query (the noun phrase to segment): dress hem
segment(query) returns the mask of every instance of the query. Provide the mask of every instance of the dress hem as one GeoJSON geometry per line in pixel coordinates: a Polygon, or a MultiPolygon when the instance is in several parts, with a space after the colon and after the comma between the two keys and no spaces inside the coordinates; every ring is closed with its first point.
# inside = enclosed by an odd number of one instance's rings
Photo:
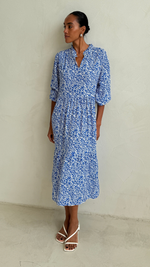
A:
{"type": "Polygon", "coordinates": [[[78,202],[71,205],[70,204],[68,205],[65,203],[65,204],[58,202],[53,198],[52,199],[58,206],[70,206],[79,205],[84,203],[89,199],[94,199],[99,198],[97,197],[101,194],[99,193],[98,195],[92,198],[93,197],[89,197],[84,200],[85,201],[78,202]]]}

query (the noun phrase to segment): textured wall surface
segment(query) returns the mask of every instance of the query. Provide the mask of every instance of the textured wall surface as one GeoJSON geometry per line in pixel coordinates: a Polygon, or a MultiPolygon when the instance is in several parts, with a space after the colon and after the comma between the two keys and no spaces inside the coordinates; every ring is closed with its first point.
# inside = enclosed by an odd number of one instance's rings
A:
{"type": "Polygon", "coordinates": [[[50,85],[54,56],[58,51],[68,48],[72,44],[66,44],[63,34],[63,23],[66,16],[74,10],[81,10],[87,14],[91,30],[85,38],[86,42],[103,48],[107,51],[111,67],[112,99],[105,107],[99,139],[97,143],[97,149],[99,165],[100,195],[96,200],[89,199],[79,207],[79,211],[113,215],[125,217],[150,219],[150,126],[149,122],[150,106],[150,6],[149,0],[131,0],[121,1],[117,0],[87,1],[53,0],[13,1],[7,0],[0,3],[0,30],[1,34],[0,51],[0,122],[1,126],[0,137],[1,156],[0,167],[0,201],[60,209],[52,200],[51,195],[52,188],[51,177],[53,162],[54,144],[47,139],[51,99],[49,101],[50,85]]]}

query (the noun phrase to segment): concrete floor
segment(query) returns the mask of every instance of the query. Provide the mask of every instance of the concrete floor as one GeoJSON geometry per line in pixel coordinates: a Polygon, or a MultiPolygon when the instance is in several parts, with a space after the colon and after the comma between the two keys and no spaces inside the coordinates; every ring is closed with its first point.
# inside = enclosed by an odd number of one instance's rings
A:
{"type": "Polygon", "coordinates": [[[0,267],[64,267],[72,267],[76,266],[83,267],[90,267],[96,266],[105,267],[150,267],[150,222],[138,220],[116,218],[109,216],[92,215],[82,214],[79,211],[80,230],[79,235],[79,244],[77,248],[74,252],[63,252],[63,245],[55,241],[55,234],[62,226],[64,218],[64,211],[62,206],[62,211],[20,206],[0,203],[0,267]]]}

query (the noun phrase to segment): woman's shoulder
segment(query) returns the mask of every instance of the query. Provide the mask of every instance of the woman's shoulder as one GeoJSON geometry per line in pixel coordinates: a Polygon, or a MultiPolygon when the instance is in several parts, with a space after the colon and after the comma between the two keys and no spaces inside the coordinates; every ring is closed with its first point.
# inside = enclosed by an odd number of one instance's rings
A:
{"type": "Polygon", "coordinates": [[[108,55],[105,49],[101,47],[95,47],[97,46],[94,47],[93,45],[93,50],[94,48],[95,52],[99,58],[101,63],[104,64],[105,64],[109,62],[108,55]]]}
{"type": "Polygon", "coordinates": [[[58,52],[57,52],[55,56],[60,57],[58,58],[63,58],[64,57],[70,52],[71,48],[66,48],[68,49],[61,50],[58,52]]]}
{"type": "Polygon", "coordinates": [[[94,46],[92,47],[94,52],[98,54],[99,56],[103,56],[106,52],[106,50],[104,48],[92,45],[94,46]]]}

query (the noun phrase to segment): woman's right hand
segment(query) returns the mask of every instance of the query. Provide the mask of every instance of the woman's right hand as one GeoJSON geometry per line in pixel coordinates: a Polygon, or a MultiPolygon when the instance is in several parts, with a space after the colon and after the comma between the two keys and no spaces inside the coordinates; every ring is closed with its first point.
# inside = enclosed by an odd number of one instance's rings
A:
{"type": "Polygon", "coordinates": [[[50,141],[51,142],[56,143],[54,141],[54,137],[52,127],[50,124],[49,130],[47,135],[50,141]]]}

